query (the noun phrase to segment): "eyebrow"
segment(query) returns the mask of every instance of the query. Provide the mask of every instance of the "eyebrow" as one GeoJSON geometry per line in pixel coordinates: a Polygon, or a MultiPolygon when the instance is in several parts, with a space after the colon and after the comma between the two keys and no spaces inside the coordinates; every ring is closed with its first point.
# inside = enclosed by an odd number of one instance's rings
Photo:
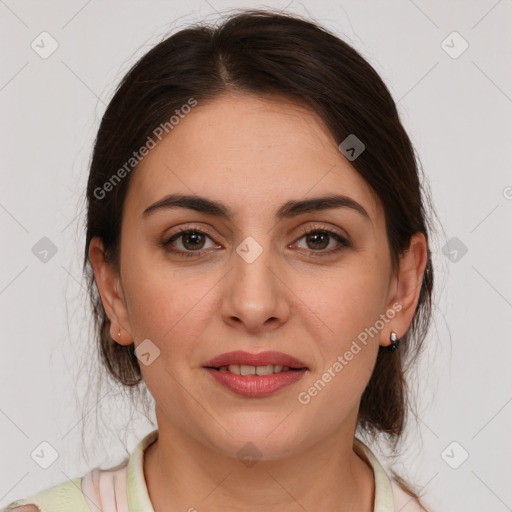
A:
{"type": "MultiPolygon", "coordinates": [[[[371,222],[370,216],[361,204],[349,197],[344,195],[330,195],[322,197],[318,197],[305,200],[290,200],[283,204],[276,213],[276,219],[281,220],[287,218],[292,218],[302,214],[340,208],[347,208],[357,212],[367,220],[371,222]]],[[[156,211],[180,208],[189,209],[206,214],[229,220],[233,218],[234,214],[230,208],[221,202],[204,197],[193,195],[170,194],[157,201],[146,208],[142,214],[143,218],[147,218],[156,211]]]]}

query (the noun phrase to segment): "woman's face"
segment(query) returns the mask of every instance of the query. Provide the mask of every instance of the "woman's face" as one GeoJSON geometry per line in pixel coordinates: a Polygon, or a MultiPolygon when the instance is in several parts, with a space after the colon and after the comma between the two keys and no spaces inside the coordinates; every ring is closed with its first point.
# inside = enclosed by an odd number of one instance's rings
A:
{"type": "Polygon", "coordinates": [[[398,312],[396,277],[392,273],[383,209],[362,177],[354,170],[316,116],[309,110],[284,101],[239,94],[223,96],[209,103],[199,103],[145,158],[134,173],[125,202],[122,225],[120,287],[123,299],[115,304],[116,320],[121,325],[123,342],[146,343],[139,350],[145,353],[140,364],[145,381],[156,402],[159,428],[174,429],[211,448],[234,455],[248,442],[252,442],[264,458],[272,459],[296,452],[339,434],[353,435],[360,398],[373,370],[379,345],[388,345],[390,332],[405,326],[398,312]],[[266,394],[247,396],[221,384],[204,365],[211,359],[234,350],[255,354],[273,350],[295,357],[307,367],[293,383],[266,394]],[[218,204],[229,213],[209,212],[158,203],[171,194],[195,197],[218,204]],[[328,196],[346,196],[345,206],[325,208],[325,201],[307,208],[301,203],[328,196]]]}

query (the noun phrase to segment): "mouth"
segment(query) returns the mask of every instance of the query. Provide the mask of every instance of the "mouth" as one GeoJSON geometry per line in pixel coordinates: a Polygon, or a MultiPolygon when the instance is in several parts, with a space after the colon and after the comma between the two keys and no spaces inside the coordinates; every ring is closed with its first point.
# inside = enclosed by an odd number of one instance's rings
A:
{"type": "Polygon", "coordinates": [[[245,376],[257,375],[261,376],[268,375],[285,371],[308,370],[307,365],[293,356],[277,351],[268,351],[257,353],[252,353],[244,351],[235,351],[222,354],[206,362],[202,367],[213,369],[220,371],[228,371],[235,374],[245,376]]]}
{"type": "Polygon", "coordinates": [[[257,354],[241,351],[235,351],[218,356],[204,364],[203,368],[222,386],[239,395],[252,398],[269,396],[299,381],[309,369],[306,365],[293,356],[279,352],[262,352],[257,354]]]}
{"type": "Polygon", "coordinates": [[[236,375],[245,376],[266,376],[283,372],[307,370],[307,367],[293,368],[288,366],[276,364],[264,365],[260,366],[246,365],[233,364],[217,367],[212,367],[204,366],[207,368],[222,372],[228,372],[236,375]]]}

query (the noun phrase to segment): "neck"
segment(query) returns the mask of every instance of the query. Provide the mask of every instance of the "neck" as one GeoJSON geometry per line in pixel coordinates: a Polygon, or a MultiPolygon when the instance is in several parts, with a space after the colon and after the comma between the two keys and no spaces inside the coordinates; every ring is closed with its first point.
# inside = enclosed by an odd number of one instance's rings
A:
{"type": "Polygon", "coordinates": [[[150,498],[155,512],[162,512],[170,510],[193,510],[257,512],[263,509],[269,512],[309,510],[334,510],[338,512],[357,510],[363,512],[373,512],[374,494],[374,476],[372,470],[353,450],[353,430],[350,436],[339,433],[307,449],[278,460],[262,460],[244,464],[239,459],[228,456],[199,442],[186,433],[167,424],[163,427],[159,421],[159,438],[146,449],[144,459],[144,472],[150,498]]]}

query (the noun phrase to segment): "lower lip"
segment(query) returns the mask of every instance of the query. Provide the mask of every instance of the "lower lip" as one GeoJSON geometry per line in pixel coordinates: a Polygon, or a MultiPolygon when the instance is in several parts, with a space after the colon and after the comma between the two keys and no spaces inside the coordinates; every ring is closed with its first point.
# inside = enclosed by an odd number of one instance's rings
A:
{"type": "Polygon", "coordinates": [[[307,369],[293,370],[282,372],[264,376],[243,376],[232,373],[228,371],[221,371],[210,368],[204,368],[216,381],[237,394],[248,397],[263,397],[268,396],[296,382],[302,378],[307,369]]]}

